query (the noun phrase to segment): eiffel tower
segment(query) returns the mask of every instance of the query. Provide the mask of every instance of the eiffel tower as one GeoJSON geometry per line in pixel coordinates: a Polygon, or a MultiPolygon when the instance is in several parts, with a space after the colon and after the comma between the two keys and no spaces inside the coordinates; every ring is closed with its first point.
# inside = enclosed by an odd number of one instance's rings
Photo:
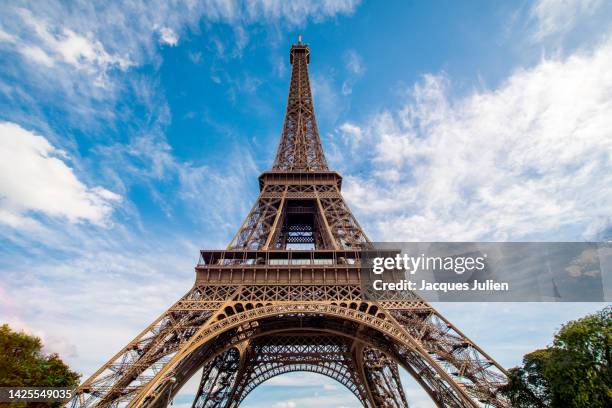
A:
{"type": "Polygon", "coordinates": [[[291,78],[283,129],[273,166],[259,177],[260,194],[226,250],[201,250],[194,286],[179,300],[131,341],[79,387],[69,405],[73,407],[167,407],[184,383],[202,368],[201,380],[192,407],[197,408],[221,408],[238,407],[251,391],[270,378],[290,372],[313,372],[332,378],[350,390],[365,407],[408,407],[398,368],[403,367],[440,407],[506,407],[510,405],[496,391],[507,379],[504,369],[432,307],[412,292],[396,299],[377,301],[365,300],[360,287],[360,250],[369,240],[341,196],[342,176],[328,168],[317,128],[308,72],[310,48],[300,40],[290,48],[291,78]]]}

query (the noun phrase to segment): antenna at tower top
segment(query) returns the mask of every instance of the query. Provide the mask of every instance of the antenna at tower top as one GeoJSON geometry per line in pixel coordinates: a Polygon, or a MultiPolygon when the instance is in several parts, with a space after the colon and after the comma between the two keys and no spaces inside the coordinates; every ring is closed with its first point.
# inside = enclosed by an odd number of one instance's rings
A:
{"type": "Polygon", "coordinates": [[[302,35],[300,34],[298,34],[298,44],[301,44],[302,42],[302,35]]]}

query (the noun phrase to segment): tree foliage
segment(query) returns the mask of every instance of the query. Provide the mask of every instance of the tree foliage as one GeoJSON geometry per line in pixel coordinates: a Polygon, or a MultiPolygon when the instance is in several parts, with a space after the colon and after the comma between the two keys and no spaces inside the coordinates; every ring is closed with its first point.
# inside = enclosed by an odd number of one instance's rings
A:
{"type": "Polygon", "coordinates": [[[8,325],[4,324],[0,328],[0,387],[77,387],[80,375],[73,371],[61,360],[57,354],[43,354],[41,340],[37,337],[21,332],[12,331],[8,325]]]}
{"type": "Polygon", "coordinates": [[[509,398],[516,408],[539,408],[548,406],[552,408],[603,408],[612,406],[612,307],[607,307],[601,311],[566,324],[556,333],[552,345],[545,349],[534,351],[524,356],[523,365],[509,370],[509,383],[500,391],[509,398]]]}

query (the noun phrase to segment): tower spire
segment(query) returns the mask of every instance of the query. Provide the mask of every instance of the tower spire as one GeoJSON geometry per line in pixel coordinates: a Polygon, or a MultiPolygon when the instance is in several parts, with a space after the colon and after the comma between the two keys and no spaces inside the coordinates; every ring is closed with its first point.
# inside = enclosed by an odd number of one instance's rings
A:
{"type": "Polygon", "coordinates": [[[299,35],[297,44],[293,45],[290,50],[290,61],[292,65],[292,70],[285,117],[281,136],[275,160],[273,166],[273,171],[328,171],[328,166],[323,151],[317,126],[308,72],[308,67],[310,52],[308,45],[301,42],[301,35],[299,35]]]}

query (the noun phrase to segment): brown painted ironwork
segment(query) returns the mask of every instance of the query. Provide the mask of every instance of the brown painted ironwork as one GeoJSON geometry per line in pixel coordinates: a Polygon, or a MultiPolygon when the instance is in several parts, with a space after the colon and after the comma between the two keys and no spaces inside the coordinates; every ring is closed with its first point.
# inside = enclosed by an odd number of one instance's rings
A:
{"type": "Polygon", "coordinates": [[[439,407],[510,406],[496,391],[507,380],[504,369],[427,303],[411,292],[375,302],[363,300],[360,284],[360,248],[368,239],[341,196],[341,175],[328,169],[317,128],[308,76],[309,47],[300,42],[291,48],[292,73],[284,125],[273,168],[259,177],[260,192],[252,208],[226,250],[202,250],[193,288],[83,383],[70,403],[71,407],[166,407],[180,387],[201,368],[203,373],[193,407],[237,407],[252,390],[269,378],[295,371],[314,372],[333,378],[355,395],[365,407],[408,407],[397,368],[402,366],[424,389],[439,407]]]}

